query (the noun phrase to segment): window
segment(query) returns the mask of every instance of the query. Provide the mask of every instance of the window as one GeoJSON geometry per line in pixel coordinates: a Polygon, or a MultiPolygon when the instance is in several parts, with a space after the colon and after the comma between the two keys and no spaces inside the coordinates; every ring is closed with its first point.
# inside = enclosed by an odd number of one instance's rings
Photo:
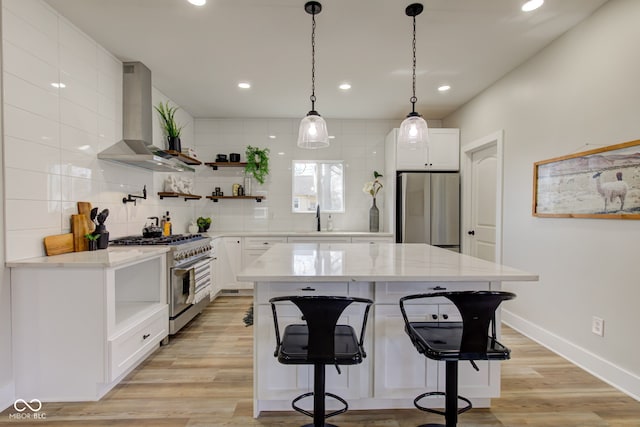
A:
{"type": "Polygon", "coordinates": [[[344,212],[344,169],[342,161],[310,161],[294,160],[292,170],[292,213],[315,213],[319,204],[322,212],[344,212]]]}

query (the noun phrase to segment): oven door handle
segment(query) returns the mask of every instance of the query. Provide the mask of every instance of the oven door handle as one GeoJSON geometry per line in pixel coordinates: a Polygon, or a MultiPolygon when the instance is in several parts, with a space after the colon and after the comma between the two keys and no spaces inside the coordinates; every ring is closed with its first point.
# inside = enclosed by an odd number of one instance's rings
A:
{"type": "Polygon", "coordinates": [[[207,262],[207,263],[211,261],[212,257],[205,257],[207,258],[202,258],[195,261],[184,266],[176,267],[174,269],[175,273],[182,274],[186,272],[195,268],[198,264],[207,262]]]}

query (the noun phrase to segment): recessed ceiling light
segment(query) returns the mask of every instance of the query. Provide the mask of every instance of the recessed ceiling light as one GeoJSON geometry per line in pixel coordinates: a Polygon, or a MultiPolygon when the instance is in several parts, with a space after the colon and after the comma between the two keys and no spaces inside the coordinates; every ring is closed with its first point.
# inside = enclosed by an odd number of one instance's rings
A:
{"type": "Polygon", "coordinates": [[[328,138],[331,139],[335,139],[336,137],[332,135],[329,135],[328,138]]]}
{"type": "Polygon", "coordinates": [[[448,85],[443,85],[439,87],[438,86],[438,91],[443,92],[450,90],[452,88],[448,85]]]}
{"type": "Polygon", "coordinates": [[[251,87],[251,84],[247,82],[240,82],[239,84],[238,82],[238,87],[243,89],[247,89],[251,87]]]}
{"type": "Polygon", "coordinates": [[[279,152],[277,154],[281,156],[286,154],[284,153],[286,152],[279,152]]]}
{"type": "Polygon", "coordinates": [[[276,135],[269,135],[269,139],[276,139],[276,135]]]}
{"type": "Polygon", "coordinates": [[[542,6],[544,2],[544,0],[530,0],[523,4],[523,5],[521,9],[522,11],[527,12],[532,11],[542,6]]]}
{"type": "Polygon", "coordinates": [[[351,85],[348,83],[343,83],[339,85],[339,88],[342,90],[346,90],[344,91],[351,89],[351,85]]]}
{"type": "Polygon", "coordinates": [[[77,149],[82,150],[88,150],[90,147],[90,145],[82,145],[77,147],[79,148],[77,149]]]}
{"type": "Polygon", "coordinates": [[[206,4],[206,0],[188,0],[189,2],[190,3],[197,6],[202,6],[206,4]]]}
{"type": "Polygon", "coordinates": [[[54,82],[50,85],[56,88],[64,88],[67,86],[63,83],[59,82],[54,82]]]}

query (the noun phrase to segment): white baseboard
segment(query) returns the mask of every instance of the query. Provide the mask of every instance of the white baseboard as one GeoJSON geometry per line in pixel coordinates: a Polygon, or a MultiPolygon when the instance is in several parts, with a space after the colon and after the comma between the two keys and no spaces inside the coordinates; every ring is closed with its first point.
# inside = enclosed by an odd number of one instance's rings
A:
{"type": "Polygon", "coordinates": [[[601,357],[554,334],[507,310],[503,309],[501,318],[504,323],[515,330],[554,352],[636,400],[640,401],[640,377],[606,360],[601,357]]]}
{"type": "Polygon", "coordinates": [[[0,412],[4,411],[7,408],[13,405],[15,401],[15,386],[13,380],[8,382],[0,385],[0,412]]]}

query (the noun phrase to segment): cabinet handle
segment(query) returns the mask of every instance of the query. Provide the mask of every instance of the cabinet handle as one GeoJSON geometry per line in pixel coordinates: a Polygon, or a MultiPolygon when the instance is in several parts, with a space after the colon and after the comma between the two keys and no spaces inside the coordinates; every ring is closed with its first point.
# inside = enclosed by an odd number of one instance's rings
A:
{"type": "Polygon", "coordinates": [[[436,314],[432,314],[432,318],[433,320],[437,320],[438,316],[436,314]]]}
{"type": "Polygon", "coordinates": [[[144,339],[142,340],[145,340],[150,337],[150,334],[144,334],[142,338],[144,339]]]}
{"type": "Polygon", "coordinates": [[[314,291],[317,289],[309,287],[304,287],[306,288],[302,288],[301,291],[314,291]]]}
{"type": "Polygon", "coordinates": [[[442,315],[443,319],[447,320],[448,318],[448,314],[444,314],[442,315]]]}
{"type": "Polygon", "coordinates": [[[436,290],[444,290],[448,289],[446,287],[436,286],[435,287],[431,289],[436,290]]]}
{"type": "Polygon", "coordinates": [[[269,245],[269,242],[263,242],[263,245],[269,245]]]}
{"type": "Polygon", "coordinates": [[[470,230],[469,232],[468,230],[468,235],[472,235],[471,236],[475,235],[475,230],[470,230]]]}

